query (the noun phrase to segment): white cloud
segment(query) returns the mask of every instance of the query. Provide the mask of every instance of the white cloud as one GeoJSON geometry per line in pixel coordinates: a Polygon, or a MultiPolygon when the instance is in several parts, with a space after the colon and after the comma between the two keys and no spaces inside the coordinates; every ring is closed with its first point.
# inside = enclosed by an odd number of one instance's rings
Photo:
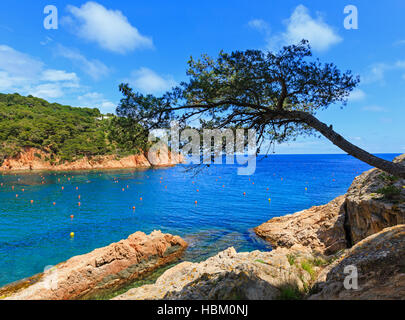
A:
{"type": "MultiPolygon", "coordinates": [[[[402,73],[405,69],[405,60],[398,60],[397,62],[393,63],[376,63],[369,66],[368,69],[362,77],[362,82],[366,84],[375,83],[385,84],[385,76],[387,72],[394,71],[402,71],[402,73]]],[[[405,79],[405,74],[404,73],[401,77],[405,79]]]]}
{"type": "Polygon", "coordinates": [[[92,59],[93,60],[88,59],[78,51],[59,45],[57,48],[57,54],[72,61],[73,63],[85,73],[95,80],[98,80],[110,73],[110,69],[104,64],[98,60],[92,59]]]}
{"type": "Polygon", "coordinates": [[[248,26],[259,31],[264,33],[267,34],[270,32],[270,28],[268,24],[268,23],[261,19],[254,19],[250,21],[249,20],[248,26]]]}
{"type": "Polygon", "coordinates": [[[326,24],[319,15],[316,20],[310,16],[307,8],[302,5],[298,5],[287,22],[287,31],[281,34],[286,44],[292,44],[297,43],[303,39],[309,40],[310,43],[314,50],[323,51],[327,50],[332,46],[342,41],[342,39],[333,29],[333,28],[326,24]]]}
{"type": "Polygon", "coordinates": [[[95,2],[89,2],[83,4],[80,8],[70,5],[66,8],[72,16],[61,20],[66,24],[73,28],[73,29],[78,36],[88,41],[95,42],[104,49],[122,54],[140,48],[148,48],[153,47],[153,43],[150,38],[142,35],[135,27],[131,25],[126,16],[119,10],[108,10],[103,6],[95,2]]]}
{"type": "Polygon", "coordinates": [[[50,43],[54,41],[53,40],[51,37],[47,36],[46,36],[45,40],[41,41],[40,42],[41,45],[45,46],[50,43]]]}
{"type": "Polygon", "coordinates": [[[405,45],[405,40],[399,40],[393,43],[395,44],[392,45],[396,46],[400,46],[405,45]]]}
{"type": "Polygon", "coordinates": [[[80,106],[83,107],[95,108],[99,108],[102,113],[114,113],[117,105],[110,101],[104,98],[104,95],[100,93],[96,92],[89,92],[77,98],[80,106]]]}
{"type": "Polygon", "coordinates": [[[39,60],[5,45],[0,45],[0,90],[4,92],[18,92],[22,94],[29,94],[46,99],[49,98],[58,98],[64,95],[64,91],[69,88],[78,88],[80,80],[74,72],[70,73],[63,70],[45,69],[45,64],[39,60]]]}
{"type": "Polygon", "coordinates": [[[362,81],[367,84],[371,83],[380,82],[384,82],[385,72],[393,67],[389,65],[384,63],[377,63],[372,65],[371,65],[365,75],[362,77],[362,81]]]}
{"type": "Polygon", "coordinates": [[[124,82],[129,82],[134,88],[146,94],[156,94],[164,92],[168,90],[177,85],[176,81],[170,76],[161,76],[156,73],[150,69],[143,67],[139,69],[132,72],[130,78],[124,82]]]}
{"type": "Polygon", "coordinates": [[[348,99],[349,102],[354,102],[364,100],[364,99],[366,96],[365,92],[363,90],[359,89],[354,89],[351,93],[348,99]]]}
{"type": "Polygon", "coordinates": [[[59,98],[63,96],[64,94],[63,90],[61,85],[57,83],[45,83],[47,84],[42,84],[34,87],[31,89],[29,89],[28,94],[45,99],[54,98],[59,98]]]}
{"type": "Polygon", "coordinates": [[[369,105],[371,106],[366,106],[362,108],[362,110],[372,112],[385,112],[387,111],[386,108],[380,106],[374,105],[369,105]]]}
{"type": "Polygon", "coordinates": [[[77,77],[76,73],[72,72],[73,73],[66,73],[68,72],[61,70],[57,70],[49,69],[42,72],[42,80],[47,81],[56,81],[54,82],[61,81],[71,81],[75,82],[79,81],[78,77],[77,77]]]}
{"type": "Polygon", "coordinates": [[[303,39],[308,40],[314,51],[325,51],[334,45],[338,44],[343,40],[331,26],[326,23],[319,14],[316,18],[312,18],[307,8],[303,5],[299,5],[295,9],[289,19],[284,22],[286,29],[285,31],[269,37],[269,28],[263,20],[257,19],[249,22],[249,26],[258,30],[266,33],[267,48],[270,50],[276,50],[285,45],[297,44],[303,39]]]}
{"type": "Polygon", "coordinates": [[[18,51],[8,46],[4,45],[0,45],[0,70],[9,74],[10,75],[23,79],[32,77],[39,73],[42,69],[44,64],[40,60],[33,58],[26,54],[18,51]]]}

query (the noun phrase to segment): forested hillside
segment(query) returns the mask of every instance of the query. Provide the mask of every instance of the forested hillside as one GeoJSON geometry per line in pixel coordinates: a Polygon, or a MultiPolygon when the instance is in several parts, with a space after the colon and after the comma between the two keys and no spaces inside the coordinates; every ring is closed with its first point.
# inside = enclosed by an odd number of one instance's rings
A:
{"type": "Polygon", "coordinates": [[[120,156],[137,153],[141,150],[145,150],[147,133],[141,126],[126,118],[119,118],[113,115],[103,116],[97,108],[78,108],[52,103],[31,96],[25,97],[18,94],[0,94],[0,161],[16,155],[25,147],[34,147],[40,149],[48,154],[50,162],[72,161],[84,157],[113,154],[120,156]]]}

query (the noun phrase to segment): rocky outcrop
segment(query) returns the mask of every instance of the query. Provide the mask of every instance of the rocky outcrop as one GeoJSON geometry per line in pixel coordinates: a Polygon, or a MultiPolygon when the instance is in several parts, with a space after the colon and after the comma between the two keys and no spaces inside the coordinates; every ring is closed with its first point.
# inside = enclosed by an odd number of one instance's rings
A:
{"type": "MultiPolygon", "coordinates": [[[[347,224],[349,227],[350,238],[354,244],[367,237],[382,230],[387,227],[394,226],[400,224],[405,224],[405,179],[401,179],[393,177],[377,169],[372,169],[355,178],[347,193],[345,203],[347,218],[347,224]]],[[[405,164],[405,154],[396,158],[394,162],[405,164]]]]}
{"type": "MultiPolygon", "coordinates": [[[[378,169],[372,169],[356,177],[345,195],[339,197],[326,204],[281,217],[274,218],[254,229],[256,234],[268,241],[274,247],[290,247],[295,244],[300,244],[327,255],[335,253],[342,249],[350,247],[365,238],[382,230],[387,227],[405,223],[405,179],[400,179],[389,175],[378,169]]],[[[394,162],[403,163],[405,158],[405,154],[396,158],[394,162]]]]}
{"type": "Polygon", "coordinates": [[[296,245],[289,249],[282,248],[267,252],[254,251],[247,253],[238,253],[232,247],[200,263],[183,262],[168,270],[157,279],[156,283],[132,289],[113,299],[120,300],[146,300],[156,299],[179,300],[201,299],[206,300],[251,299],[269,300],[283,298],[287,295],[299,294],[304,291],[316,271],[317,267],[308,271],[300,267],[303,262],[313,261],[314,257],[309,250],[299,245],[296,245]]]}
{"type": "Polygon", "coordinates": [[[300,244],[307,247],[316,252],[328,255],[336,252],[347,247],[347,242],[344,228],[345,214],[344,205],[345,197],[341,196],[324,205],[311,207],[310,209],[305,210],[292,214],[281,217],[274,218],[253,229],[257,234],[271,244],[273,248],[283,247],[289,248],[296,244],[300,244]]]}
{"type": "Polygon", "coordinates": [[[141,153],[120,158],[114,155],[96,156],[91,158],[85,157],[76,161],[60,163],[56,160],[52,164],[49,158],[50,155],[41,150],[33,148],[26,148],[15,157],[5,159],[0,166],[0,171],[11,171],[44,170],[62,171],[71,170],[115,169],[134,168],[148,168],[154,166],[170,166],[185,162],[182,154],[176,155],[172,155],[170,151],[155,153],[157,152],[150,152],[146,155],[141,153]],[[154,162],[149,161],[148,158],[152,158],[154,162]]]}
{"type": "Polygon", "coordinates": [[[183,262],[168,270],[159,277],[156,283],[135,288],[114,298],[120,300],[164,299],[171,300],[182,300],[201,299],[205,300],[258,299],[268,300],[281,299],[308,299],[315,300],[348,299],[352,300],[387,299],[405,299],[405,224],[388,228],[361,241],[351,248],[329,257],[323,257],[315,254],[308,248],[296,244],[289,248],[278,248],[270,252],[255,251],[248,253],[237,253],[232,247],[201,263],[183,262]]]}
{"type": "Polygon", "coordinates": [[[160,144],[158,149],[156,150],[152,147],[150,151],[147,153],[147,157],[149,162],[152,166],[160,167],[161,166],[175,165],[179,163],[183,163],[184,161],[184,157],[179,153],[174,153],[169,150],[167,146],[168,145],[162,145],[160,144]]]}
{"type": "Polygon", "coordinates": [[[405,225],[397,225],[399,226],[390,227],[359,242],[353,247],[347,251],[344,255],[322,271],[312,290],[317,292],[310,296],[309,299],[351,299],[405,299],[405,225]],[[351,280],[346,280],[350,287],[345,288],[345,280],[349,275],[353,275],[353,266],[357,271],[357,288],[350,288],[356,283],[351,280]]]}
{"type": "Polygon", "coordinates": [[[77,256],[57,265],[41,274],[24,281],[4,287],[0,289],[0,297],[16,300],[40,300],[44,299],[59,300],[89,298],[100,293],[115,289],[147,274],[159,267],[175,260],[181,255],[187,246],[186,242],[179,237],[161,233],[160,231],[155,231],[148,235],[138,231],[126,239],[83,255],[77,256]]]}

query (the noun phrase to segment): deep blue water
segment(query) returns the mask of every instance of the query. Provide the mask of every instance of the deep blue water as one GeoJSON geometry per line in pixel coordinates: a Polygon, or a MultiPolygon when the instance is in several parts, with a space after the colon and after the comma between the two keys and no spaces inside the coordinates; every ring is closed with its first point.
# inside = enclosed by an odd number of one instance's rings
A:
{"type": "MultiPolygon", "coordinates": [[[[139,230],[148,233],[157,229],[184,237],[190,244],[184,259],[196,261],[204,259],[230,246],[234,246],[238,251],[265,250],[271,248],[255,236],[251,229],[275,216],[280,216],[325,203],[346,192],[354,177],[371,167],[347,155],[273,155],[258,162],[255,174],[251,176],[237,176],[236,165],[214,165],[199,174],[186,171],[183,165],[162,169],[51,173],[47,172],[27,174],[8,174],[0,176],[0,228],[0,286],[43,271],[45,266],[59,263],[75,255],[82,254],[120,240],[139,230]],[[75,233],[74,239],[69,238],[71,231],[75,233]]],[[[379,155],[392,161],[394,154],[379,155]]]]}

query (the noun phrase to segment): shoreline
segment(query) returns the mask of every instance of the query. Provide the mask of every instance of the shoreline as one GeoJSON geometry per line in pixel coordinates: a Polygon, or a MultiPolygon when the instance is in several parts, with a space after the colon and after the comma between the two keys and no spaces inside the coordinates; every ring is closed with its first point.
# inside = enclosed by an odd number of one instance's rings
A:
{"type": "Polygon", "coordinates": [[[0,175],[26,174],[35,174],[43,172],[55,173],[74,172],[91,172],[95,171],[96,172],[101,171],[99,172],[112,171],[128,171],[133,170],[142,171],[159,169],[171,168],[183,163],[179,163],[175,164],[154,166],[141,166],[119,167],[87,168],[77,168],[65,169],[67,168],[59,169],[9,169],[5,170],[0,168],[0,175]]]}
{"type": "Polygon", "coordinates": [[[166,167],[172,167],[178,164],[185,163],[184,157],[180,154],[173,154],[167,149],[158,150],[161,152],[142,152],[120,157],[116,155],[103,155],[91,157],[85,157],[73,161],[56,164],[52,164],[48,158],[48,154],[41,150],[29,147],[24,149],[16,156],[12,158],[7,158],[0,164],[0,173],[12,173],[42,172],[46,171],[55,172],[83,171],[102,170],[137,169],[142,169],[166,167]]]}

